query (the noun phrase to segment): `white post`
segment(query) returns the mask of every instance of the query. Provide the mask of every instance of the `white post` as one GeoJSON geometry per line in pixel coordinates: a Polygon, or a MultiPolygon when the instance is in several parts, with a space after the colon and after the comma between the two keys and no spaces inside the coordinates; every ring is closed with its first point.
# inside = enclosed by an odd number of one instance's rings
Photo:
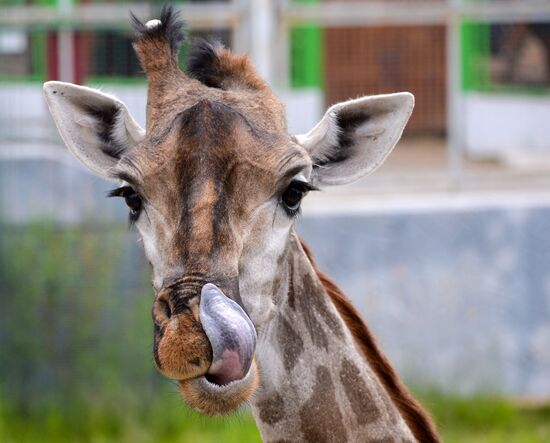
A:
{"type": "Polygon", "coordinates": [[[248,0],[233,0],[237,7],[238,13],[238,18],[237,23],[234,23],[232,29],[232,50],[237,53],[250,53],[249,42],[249,38],[250,32],[249,28],[250,24],[250,16],[247,9],[248,4],[248,0]]]}
{"type": "Polygon", "coordinates": [[[247,27],[250,31],[250,55],[254,63],[259,74],[270,84],[273,82],[273,56],[275,41],[274,35],[275,23],[275,2],[271,0],[250,0],[248,4],[249,11],[248,18],[249,22],[247,27]]]}
{"type": "Polygon", "coordinates": [[[449,182],[449,187],[453,189],[457,189],[461,187],[463,168],[463,164],[462,139],[461,135],[463,119],[461,113],[461,54],[460,25],[461,17],[459,11],[461,0],[448,0],[450,5],[446,27],[446,40],[447,61],[446,65],[447,77],[447,151],[449,182]]]}
{"type": "Polygon", "coordinates": [[[287,2],[284,0],[280,0],[276,12],[275,23],[276,21],[276,42],[273,49],[272,56],[272,63],[274,64],[273,73],[273,80],[274,86],[282,90],[287,90],[290,86],[290,30],[286,18],[286,14],[287,2]]]}
{"type": "MultiPolygon", "coordinates": [[[[67,82],[75,82],[74,61],[74,34],[72,28],[60,28],[57,35],[58,64],[59,80],[67,82]]],[[[59,15],[64,19],[71,19],[73,6],[72,0],[58,0],[58,7],[59,15]]]]}

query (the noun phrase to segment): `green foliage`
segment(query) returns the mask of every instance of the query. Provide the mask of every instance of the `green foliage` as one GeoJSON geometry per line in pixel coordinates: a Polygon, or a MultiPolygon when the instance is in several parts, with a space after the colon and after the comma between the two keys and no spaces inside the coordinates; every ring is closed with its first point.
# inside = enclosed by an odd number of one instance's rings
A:
{"type": "Polygon", "coordinates": [[[1,442],[177,442],[259,442],[259,434],[249,415],[243,412],[226,420],[213,420],[200,417],[185,407],[174,384],[156,373],[152,359],[152,340],[150,271],[142,257],[135,235],[122,226],[98,225],[64,228],[51,223],[36,223],[23,227],[0,225],[0,372],[0,438],[1,442]]]}
{"type": "MultiPolygon", "coordinates": [[[[41,409],[51,404],[79,402],[93,403],[103,398],[102,389],[115,399],[122,389],[128,389],[124,380],[132,376],[135,382],[147,385],[153,375],[145,365],[150,364],[151,330],[149,311],[150,307],[145,285],[121,291],[119,282],[124,264],[122,251],[127,235],[123,229],[107,229],[101,232],[86,228],[63,230],[49,224],[34,224],[23,229],[4,227],[0,232],[0,291],[2,308],[0,312],[0,360],[7,363],[0,366],[0,392],[22,411],[29,414],[33,408],[41,409]]],[[[143,273],[140,268],[134,277],[143,283],[143,273]]]]}

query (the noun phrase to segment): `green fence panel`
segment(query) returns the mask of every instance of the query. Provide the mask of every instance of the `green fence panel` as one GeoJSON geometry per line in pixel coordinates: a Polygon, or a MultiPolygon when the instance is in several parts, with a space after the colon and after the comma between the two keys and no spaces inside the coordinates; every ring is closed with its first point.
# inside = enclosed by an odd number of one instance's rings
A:
{"type": "Polygon", "coordinates": [[[462,89],[465,91],[472,91],[485,90],[491,87],[490,70],[490,25],[485,23],[463,22],[461,25],[461,39],[462,89]]]}
{"type": "MultiPolygon", "coordinates": [[[[322,88],[324,84],[323,57],[324,52],[323,43],[323,29],[314,23],[293,27],[290,31],[290,68],[291,86],[295,88],[314,87],[322,88]]],[[[299,0],[298,3],[316,3],[320,0],[299,0]]]]}

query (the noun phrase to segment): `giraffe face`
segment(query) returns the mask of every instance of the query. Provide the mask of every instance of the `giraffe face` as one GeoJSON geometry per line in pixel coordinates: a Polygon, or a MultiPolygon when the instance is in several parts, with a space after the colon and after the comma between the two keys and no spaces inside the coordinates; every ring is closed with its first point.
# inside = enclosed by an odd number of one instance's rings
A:
{"type": "Polygon", "coordinates": [[[178,381],[183,398],[197,411],[212,415],[229,413],[247,400],[261,381],[255,358],[257,331],[265,331],[275,309],[283,300],[288,283],[285,264],[292,228],[302,197],[317,186],[347,183],[370,173],[383,161],[398,140],[412,109],[413,97],[407,93],[362,98],[334,105],[308,134],[295,137],[288,135],[283,107],[255,72],[247,58],[203,42],[192,47],[185,76],[177,64],[178,48],[183,36],[180,23],[171,8],[164,8],[160,19],[143,25],[135,19],[137,35],[134,46],[148,79],[147,123],[145,131],[136,123],[121,100],[96,90],[60,82],[47,82],[44,87],[46,100],[62,138],[73,155],[93,172],[120,185],[110,195],[123,198],[130,209],[130,220],[142,237],[145,253],[152,266],[155,295],[153,310],[155,363],[163,374],[178,381]]]}
{"type": "Polygon", "coordinates": [[[120,159],[113,171],[124,183],[112,193],[124,197],[129,207],[131,220],[141,235],[146,255],[152,266],[156,297],[153,307],[155,363],[164,375],[179,380],[184,398],[197,409],[207,413],[222,413],[249,395],[257,383],[257,372],[254,360],[255,329],[261,327],[269,318],[274,309],[273,288],[279,268],[277,264],[285,253],[293,221],[299,210],[301,200],[311,187],[312,162],[307,152],[285,132],[264,133],[253,122],[259,120],[246,112],[246,107],[236,108],[212,99],[203,99],[176,113],[167,126],[159,125],[159,133],[152,131],[133,151],[120,159]],[[244,393],[234,394],[240,384],[244,393]],[[226,399],[226,391],[232,394],[226,399]]]}

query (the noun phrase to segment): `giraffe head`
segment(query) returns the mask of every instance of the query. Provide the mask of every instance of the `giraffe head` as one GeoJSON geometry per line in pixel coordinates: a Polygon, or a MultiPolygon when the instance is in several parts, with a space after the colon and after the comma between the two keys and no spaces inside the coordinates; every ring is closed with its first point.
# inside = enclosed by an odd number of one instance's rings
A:
{"type": "Polygon", "coordinates": [[[294,136],[288,134],[283,106],[257,74],[246,56],[235,55],[221,46],[199,41],[191,50],[185,74],[178,68],[178,49],[184,38],[181,23],[171,8],[163,8],[160,19],[143,24],[134,18],[136,36],[134,47],[148,79],[147,128],[142,130],[119,99],[93,89],[60,82],[47,82],[44,87],[46,99],[61,136],[72,154],[94,173],[120,184],[110,195],[122,197],[129,207],[130,219],[142,237],[145,253],[152,266],[155,299],[153,304],[154,356],[157,367],[165,376],[178,380],[183,398],[196,410],[211,415],[229,413],[250,397],[259,384],[261,363],[255,360],[256,331],[264,331],[279,301],[274,295],[285,282],[282,265],[302,198],[313,188],[350,182],[368,174],[381,164],[398,140],[413,108],[413,95],[406,93],[360,98],[332,106],[318,124],[307,134],[294,136]]]}

